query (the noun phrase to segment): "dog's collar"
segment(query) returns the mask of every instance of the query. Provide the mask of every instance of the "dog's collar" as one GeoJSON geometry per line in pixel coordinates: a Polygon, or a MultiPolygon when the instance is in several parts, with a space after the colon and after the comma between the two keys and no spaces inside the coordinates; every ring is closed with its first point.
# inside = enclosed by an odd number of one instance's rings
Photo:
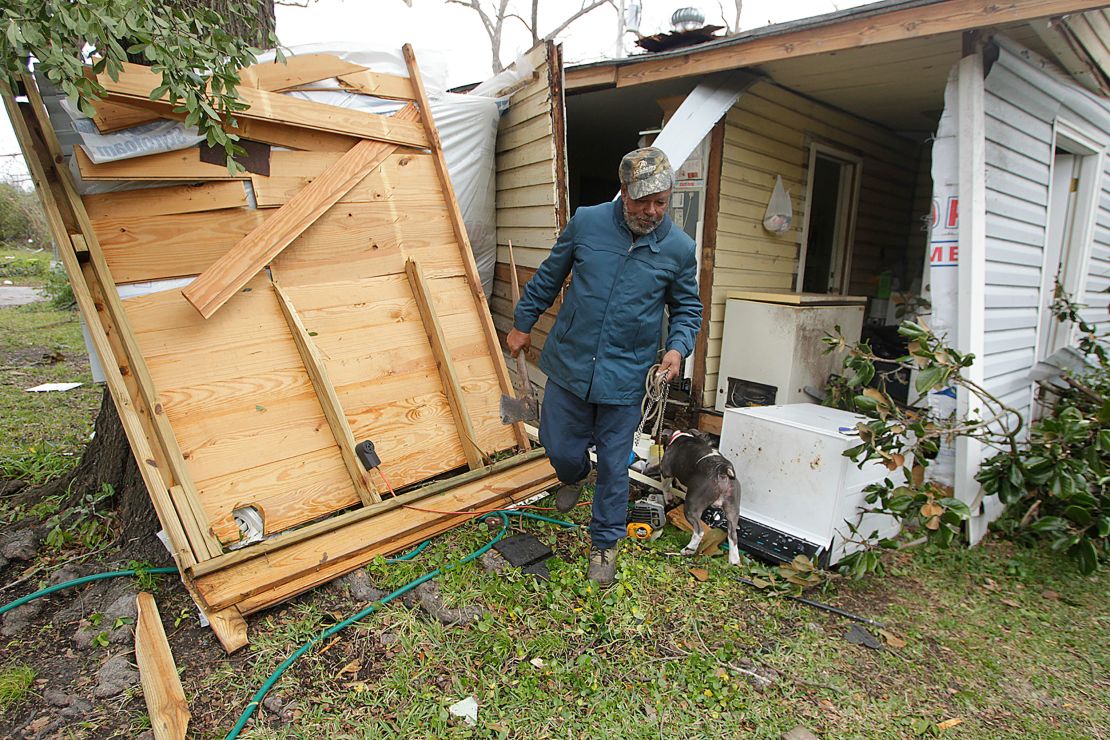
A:
{"type": "Polygon", "coordinates": [[[695,462],[695,465],[711,457],[718,456],[723,458],[727,460],[724,455],[717,450],[713,450],[705,455],[704,455],[695,462]]]}
{"type": "Polygon", "coordinates": [[[687,432],[680,430],[673,433],[668,441],[668,445],[672,444],[675,440],[683,436],[689,437],[693,438],[693,436],[687,432]]]}

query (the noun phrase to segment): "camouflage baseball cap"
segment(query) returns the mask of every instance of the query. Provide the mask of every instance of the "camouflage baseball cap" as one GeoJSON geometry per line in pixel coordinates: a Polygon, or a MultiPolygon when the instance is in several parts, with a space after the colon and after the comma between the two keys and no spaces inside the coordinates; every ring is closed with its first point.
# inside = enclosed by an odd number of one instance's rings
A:
{"type": "Polygon", "coordinates": [[[645,147],[630,152],[622,158],[619,169],[620,182],[626,186],[630,198],[636,199],[671,189],[674,184],[674,173],[666,155],[661,149],[654,147],[645,147]]]}

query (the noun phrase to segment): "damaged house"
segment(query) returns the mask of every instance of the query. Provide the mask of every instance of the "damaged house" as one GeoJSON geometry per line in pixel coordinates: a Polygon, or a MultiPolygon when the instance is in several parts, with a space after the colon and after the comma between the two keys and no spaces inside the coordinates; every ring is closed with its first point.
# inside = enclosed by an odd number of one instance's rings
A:
{"type": "MultiPolygon", "coordinates": [[[[1110,16],[1099,3],[1061,0],[998,4],[979,0],[888,0],[849,10],[630,58],[572,67],[565,72],[565,108],[553,97],[553,118],[566,129],[566,148],[554,147],[555,172],[567,178],[568,207],[553,209],[518,199],[527,188],[498,184],[498,276],[492,304],[502,334],[510,323],[505,246],[512,240],[522,281],[543,259],[569,209],[610,199],[617,190],[616,167],[622,153],[654,140],[680,168],[671,215],[699,244],[700,290],[707,317],[685,375],[702,428],[719,433],[724,408],[807,401],[806,385],[820,388],[839,364],[818,347],[824,331],[839,323],[852,340],[864,336],[877,343],[892,335],[903,311],[931,303],[933,324],[962,351],[976,354],[971,378],[1027,417],[1034,411],[1033,365],[1069,342],[1069,332],[1050,315],[1055,280],[1085,308],[1084,319],[1105,329],[1110,325],[1110,173],[1105,151],[1110,143],[1110,16]],[[763,226],[779,180],[790,197],[790,227],[776,232],[763,226]]],[[[955,495],[972,505],[971,542],[978,541],[1001,505],[981,497],[973,476],[986,451],[963,439],[955,450],[955,495]]],[[[523,145],[498,153],[498,178],[523,177],[535,167],[536,149],[523,145]]],[[[536,353],[553,318],[547,315],[533,334],[536,353]]]]}

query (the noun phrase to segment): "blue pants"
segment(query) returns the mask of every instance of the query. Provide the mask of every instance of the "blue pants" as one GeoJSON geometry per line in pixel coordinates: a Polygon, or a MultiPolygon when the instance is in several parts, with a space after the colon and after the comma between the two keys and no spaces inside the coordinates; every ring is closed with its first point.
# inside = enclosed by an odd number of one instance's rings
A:
{"type": "Polygon", "coordinates": [[[591,468],[587,448],[592,443],[596,446],[597,466],[597,482],[593,502],[590,532],[593,546],[609,548],[626,535],[629,482],[627,465],[635,433],[640,421],[640,404],[616,405],[588,403],[549,379],[545,388],[539,429],[540,441],[560,481],[565,484],[574,484],[586,477],[591,468]]]}

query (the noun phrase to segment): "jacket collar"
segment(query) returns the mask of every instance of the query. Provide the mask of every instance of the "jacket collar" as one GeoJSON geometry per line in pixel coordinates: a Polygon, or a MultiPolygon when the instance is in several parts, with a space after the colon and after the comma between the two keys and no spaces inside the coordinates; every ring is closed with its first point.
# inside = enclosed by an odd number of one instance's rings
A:
{"type": "MultiPolygon", "coordinates": [[[[661,250],[660,243],[668,234],[672,226],[669,216],[665,214],[660,224],[650,233],[636,239],[637,246],[646,245],[652,252],[657,253],[661,250]]],[[[622,196],[618,195],[613,202],[612,212],[615,224],[626,232],[630,238],[633,236],[626,223],[624,217],[622,196]]]]}

